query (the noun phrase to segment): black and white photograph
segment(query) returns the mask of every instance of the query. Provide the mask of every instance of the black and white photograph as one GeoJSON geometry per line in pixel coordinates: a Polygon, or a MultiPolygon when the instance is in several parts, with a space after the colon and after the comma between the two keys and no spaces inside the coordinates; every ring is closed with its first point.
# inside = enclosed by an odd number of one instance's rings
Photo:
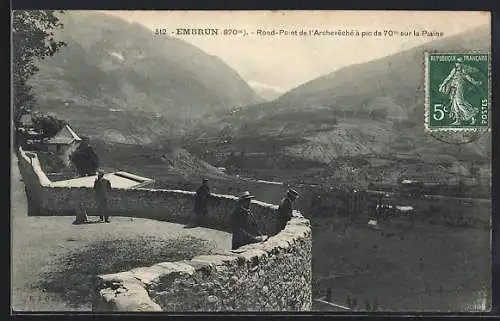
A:
{"type": "Polygon", "coordinates": [[[476,11],[307,11],[15,10],[11,12],[11,253],[11,312],[165,312],[401,312],[489,312],[491,308],[491,182],[492,178],[491,99],[491,13],[476,11]]]}

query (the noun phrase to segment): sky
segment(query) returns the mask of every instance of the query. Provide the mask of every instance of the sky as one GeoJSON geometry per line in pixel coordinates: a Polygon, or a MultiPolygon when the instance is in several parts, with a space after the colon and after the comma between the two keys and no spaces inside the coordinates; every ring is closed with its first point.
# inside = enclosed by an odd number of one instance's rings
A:
{"type": "Polygon", "coordinates": [[[167,29],[168,35],[180,38],[198,47],[208,53],[217,56],[234,69],[251,85],[272,88],[279,91],[286,91],[315,78],[348,65],[370,61],[438,39],[454,35],[479,26],[490,24],[490,16],[488,12],[412,11],[241,11],[103,11],[104,13],[119,17],[130,22],[137,22],[151,29],[153,34],[155,29],[167,29]],[[365,32],[382,31],[410,31],[410,36],[368,36],[362,37],[350,36],[260,36],[254,33],[257,29],[268,30],[326,30],[333,31],[340,30],[365,32]],[[218,28],[222,30],[232,28],[247,31],[248,36],[202,36],[174,35],[176,28],[218,28]],[[442,36],[415,36],[412,30],[442,33],[442,36]]]}

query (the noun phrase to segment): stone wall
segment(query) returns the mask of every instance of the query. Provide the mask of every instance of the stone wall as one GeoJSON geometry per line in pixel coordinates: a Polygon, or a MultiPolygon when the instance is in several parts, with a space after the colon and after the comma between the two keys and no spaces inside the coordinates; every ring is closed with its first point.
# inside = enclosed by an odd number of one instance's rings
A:
{"type": "Polygon", "coordinates": [[[114,274],[98,276],[97,286],[93,303],[93,311],[167,311],[171,312],[204,311],[307,311],[312,309],[311,277],[311,232],[309,221],[296,211],[293,217],[288,223],[284,230],[270,238],[266,242],[247,245],[233,251],[221,252],[217,255],[199,256],[187,261],[157,263],[152,266],[114,274]]]}
{"type": "MultiPolygon", "coordinates": [[[[276,206],[253,200],[251,206],[260,231],[271,236],[266,242],[248,245],[233,251],[228,250],[217,255],[200,256],[188,261],[159,263],[150,267],[145,267],[115,274],[98,276],[93,307],[93,311],[297,311],[310,310],[312,305],[311,280],[311,229],[309,221],[296,211],[284,230],[276,234],[276,206]]],[[[175,190],[139,189],[113,189],[110,204],[111,215],[129,216],[163,220],[180,223],[191,223],[195,217],[192,211],[195,192],[175,190]]],[[[36,215],[68,215],[82,205],[91,215],[95,209],[94,195],[92,188],[77,188],[53,187],[39,166],[38,161],[32,161],[21,148],[18,153],[21,172],[31,199],[39,209],[36,215]]],[[[236,198],[229,195],[212,195],[209,200],[207,221],[209,227],[230,231],[230,215],[234,207],[236,198]]]]}
{"type": "MultiPolygon", "coordinates": [[[[176,190],[141,188],[129,189],[112,188],[109,204],[110,216],[125,216],[154,219],[183,223],[193,223],[195,218],[193,211],[195,192],[176,190]]],[[[25,152],[20,149],[18,157],[22,174],[25,178],[25,182],[31,201],[36,204],[38,210],[36,214],[41,216],[74,215],[78,209],[84,207],[89,215],[98,215],[94,195],[93,189],[84,187],[62,187],[52,186],[52,182],[46,177],[40,166],[35,153],[25,152]],[[31,161],[27,155],[33,156],[31,161]]],[[[234,206],[235,196],[212,194],[209,199],[207,221],[210,227],[228,230],[229,226],[229,218],[234,206]]],[[[272,235],[276,221],[274,213],[275,206],[253,200],[251,206],[261,232],[272,235]]]]}
{"type": "Polygon", "coordinates": [[[25,189],[28,200],[28,215],[39,215],[41,212],[41,208],[43,201],[44,187],[50,185],[50,181],[42,170],[36,153],[25,152],[21,148],[17,151],[19,168],[25,187],[25,189]]]}
{"type": "MultiPolygon", "coordinates": [[[[193,223],[195,218],[193,210],[195,192],[176,190],[139,188],[135,189],[125,189],[113,188],[109,202],[110,216],[126,216],[162,220],[183,223],[193,223]]],[[[75,188],[43,186],[42,191],[43,198],[41,204],[42,212],[48,215],[72,215],[79,206],[83,206],[87,211],[89,215],[97,214],[96,205],[94,199],[94,192],[92,188],[75,188]]],[[[235,196],[212,194],[208,201],[208,213],[206,219],[211,228],[228,229],[230,214],[234,208],[235,196]]],[[[275,225],[274,206],[257,201],[253,201],[251,207],[258,223],[259,229],[263,232],[271,233],[275,225]]]]}

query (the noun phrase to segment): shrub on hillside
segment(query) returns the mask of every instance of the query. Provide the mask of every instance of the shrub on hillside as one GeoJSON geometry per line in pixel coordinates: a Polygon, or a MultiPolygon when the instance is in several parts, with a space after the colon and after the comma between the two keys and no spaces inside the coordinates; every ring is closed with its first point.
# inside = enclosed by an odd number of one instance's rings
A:
{"type": "Polygon", "coordinates": [[[370,111],[370,116],[374,119],[386,119],[389,115],[389,113],[387,109],[378,109],[370,111]]]}
{"type": "Polygon", "coordinates": [[[93,149],[89,142],[87,138],[83,138],[83,140],[75,151],[70,157],[70,159],[76,168],[79,175],[82,176],[94,175],[99,166],[99,161],[98,156],[93,149]]]}

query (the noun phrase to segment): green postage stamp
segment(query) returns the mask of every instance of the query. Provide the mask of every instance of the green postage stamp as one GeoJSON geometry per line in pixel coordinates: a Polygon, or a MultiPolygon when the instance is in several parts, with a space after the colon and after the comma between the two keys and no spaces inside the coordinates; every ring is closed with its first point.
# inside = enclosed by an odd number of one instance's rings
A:
{"type": "Polygon", "coordinates": [[[490,127],[491,96],[490,65],[490,55],[486,53],[445,53],[425,52],[425,130],[430,131],[462,131],[483,129],[487,131],[490,127]]]}

